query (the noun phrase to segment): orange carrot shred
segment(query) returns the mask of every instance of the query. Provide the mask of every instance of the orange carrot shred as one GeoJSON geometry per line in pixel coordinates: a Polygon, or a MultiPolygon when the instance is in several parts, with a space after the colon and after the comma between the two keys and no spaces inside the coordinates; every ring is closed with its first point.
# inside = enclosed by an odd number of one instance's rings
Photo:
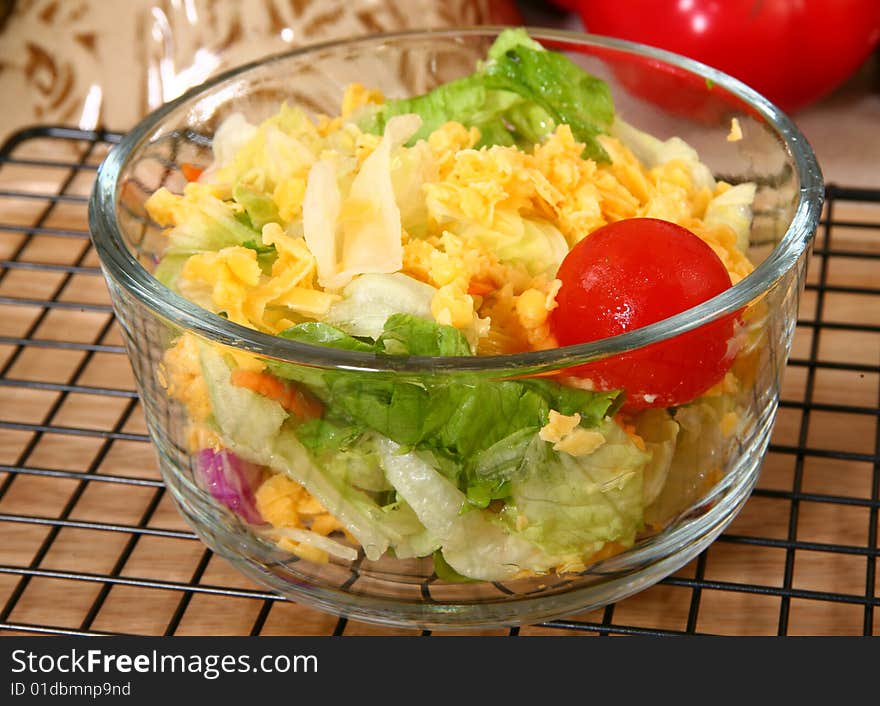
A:
{"type": "Polygon", "coordinates": [[[205,170],[190,163],[183,162],[180,166],[182,174],[188,182],[192,182],[197,181],[204,171],[205,170]]]}
{"type": "Polygon", "coordinates": [[[321,417],[323,412],[323,404],[315,396],[298,386],[293,384],[289,384],[290,395],[285,406],[286,409],[301,419],[306,420],[321,417]]]}
{"type": "Polygon", "coordinates": [[[314,418],[319,418],[323,412],[323,404],[313,395],[295,384],[284,381],[268,373],[241,369],[237,369],[232,372],[230,381],[233,385],[245,388],[279,403],[289,412],[303,421],[314,418]]]}
{"type": "Polygon", "coordinates": [[[497,288],[490,283],[477,280],[471,280],[468,287],[468,294],[480,296],[484,296],[490,293],[497,288]]]}

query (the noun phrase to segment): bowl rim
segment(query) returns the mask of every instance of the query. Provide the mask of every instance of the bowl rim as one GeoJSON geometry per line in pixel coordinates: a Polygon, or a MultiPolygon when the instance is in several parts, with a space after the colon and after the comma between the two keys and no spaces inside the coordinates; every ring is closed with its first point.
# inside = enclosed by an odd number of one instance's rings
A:
{"type": "Polygon", "coordinates": [[[379,45],[397,40],[493,37],[508,26],[481,25],[457,28],[423,29],[379,33],[317,43],[263,57],[219,74],[151,112],[129,131],[100,164],[88,207],[91,238],[106,276],[170,324],[219,344],[267,358],[318,367],[374,372],[484,372],[527,369],[534,373],[555,370],[639,348],[678,335],[740,310],[769,290],[802,258],[817,230],[824,199],[824,180],[813,150],[795,123],[777,106],[739,80],[693,59],[642,44],[588,33],[525,26],[532,39],[615,50],[661,62],[708,80],[743,102],[771,127],[792,159],[798,186],[797,207],[784,236],[754,271],[733,286],[701,304],[650,325],[615,336],[579,344],[522,353],[453,357],[399,356],[344,350],[297,342],[237,324],[201,308],[163,285],[133,256],[124,243],[116,207],[120,179],[132,156],[151,138],[165,117],[215,89],[262,67],[296,57],[334,50],[379,45]]]}

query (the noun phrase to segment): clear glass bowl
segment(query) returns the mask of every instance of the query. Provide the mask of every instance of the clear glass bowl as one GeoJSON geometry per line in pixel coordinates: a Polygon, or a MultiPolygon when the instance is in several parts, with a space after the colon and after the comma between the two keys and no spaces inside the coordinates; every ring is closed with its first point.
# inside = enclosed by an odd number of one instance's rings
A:
{"type": "Polygon", "coordinates": [[[181,164],[209,164],[212,134],[223,117],[238,110],[253,122],[273,114],[283,100],[322,114],[336,115],[344,88],[355,80],[378,88],[388,97],[415,95],[471,71],[500,29],[483,27],[385,35],[317,45],[252,63],[212,80],[148,116],[115,148],[101,167],[90,204],[91,231],[124,336],[164,478],[182,513],[205,543],[253,579],[294,600],[347,617],[384,624],[437,629],[532,623],[607,604],[650,586],[681,567],[714,540],[743,506],[756,482],[777,409],[780,378],[790,347],[809,246],[816,230],[824,195],[821,173],[808,143],[785,114],[741,83],[698,63],[651,48],[594,36],[536,29],[530,34],[549,48],[561,51],[610,84],[617,112],[630,123],[663,138],[676,135],[693,145],[716,176],[732,183],[757,183],[749,254],[757,268],[733,287],[693,309],[644,328],[589,344],[521,354],[462,358],[392,358],[304,345],[242,327],[201,309],[170,291],[151,275],[164,245],[160,229],[148,219],[143,202],[161,185],[180,192],[185,182],[181,164]],[[636,349],[682,333],[738,311],[748,326],[749,335],[733,366],[741,383],[725,400],[738,423],[725,434],[709,434],[681,448],[659,499],[645,510],[655,531],[640,534],[633,547],[587,564],[582,571],[487,582],[454,582],[437,578],[432,560],[383,558],[315,563],[284,552],[211,497],[198,477],[186,410],[166,394],[159,371],[164,352],[183,334],[261,357],[354,376],[392,377],[436,389],[479,377],[491,380],[559,371],[574,365],[636,349]],[[733,117],[740,122],[743,138],[728,141],[733,117]]]}

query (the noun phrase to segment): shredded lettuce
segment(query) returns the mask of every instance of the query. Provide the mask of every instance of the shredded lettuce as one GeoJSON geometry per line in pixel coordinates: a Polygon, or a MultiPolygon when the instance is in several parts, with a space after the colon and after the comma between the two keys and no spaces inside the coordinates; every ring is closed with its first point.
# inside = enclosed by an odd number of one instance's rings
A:
{"type": "Polygon", "coordinates": [[[313,496],[351,532],[360,543],[367,557],[376,560],[392,545],[402,541],[404,536],[386,521],[386,513],[369,495],[355,488],[332,474],[324,472],[313,460],[291,430],[286,430],[275,439],[273,444],[259,450],[258,457],[261,462],[277,471],[285,474],[301,485],[313,496]]]}
{"type": "Polygon", "coordinates": [[[198,341],[199,359],[203,376],[208,390],[214,420],[219,431],[225,438],[235,440],[244,448],[257,452],[272,445],[288,415],[279,403],[245,388],[232,385],[230,381],[231,368],[220,351],[206,342],[198,341]]]}
{"type": "Polygon", "coordinates": [[[297,427],[297,437],[319,460],[326,472],[335,476],[340,480],[362,490],[372,493],[380,493],[392,490],[392,486],[388,483],[381,466],[380,458],[376,445],[378,436],[370,432],[350,434],[350,428],[341,427],[325,420],[312,420],[307,423],[312,429],[303,429],[304,424],[297,427]],[[320,437],[328,432],[328,428],[336,426],[336,430],[346,432],[346,439],[334,439],[332,443],[339,446],[335,449],[329,449],[321,444],[326,440],[320,437]]]}
{"type": "MultiPolygon", "coordinates": [[[[582,426],[596,426],[613,408],[619,393],[594,392],[565,387],[544,379],[494,380],[460,374],[450,377],[440,375],[410,378],[405,375],[327,371],[284,363],[270,363],[270,368],[279,376],[306,384],[325,402],[328,418],[336,418],[361,429],[370,429],[403,445],[424,447],[453,459],[468,460],[514,432],[526,427],[536,431],[548,421],[550,408],[565,414],[580,413],[582,426]]],[[[435,355],[444,350],[464,351],[467,345],[458,331],[450,327],[437,331],[438,326],[409,319],[408,330],[394,323],[406,321],[406,315],[396,315],[386,327],[386,333],[373,345],[383,350],[393,339],[396,351],[429,351],[435,355]]],[[[305,332],[298,326],[284,333],[295,340],[306,341],[305,332]]],[[[311,332],[324,325],[310,325],[311,332]]]]}
{"type": "Polygon", "coordinates": [[[226,247],[236,246],[259,237],[259,232],[253,228],[248,220],[238,218],[230,205],[213,194],[210,188],[198,183],[187,184],[183,195],[174,195],[163,187],[153,194],[145,205],[154,221],[165,224],[175,224],[168,234],[168,245],[164,254],[165,258],[173,256],[187,256],[203,252],[220,250],[226,247]]]}
{"type": "MultiPolygon", "coordinates": [[[[645,520],[650,526],[661,527],[693,503],[698,501],[716,480],[714,474],[718,473],[731,453],[736,436],[724,436],[722,420],[728,413],[736,413],[736,403],[731,395],[703,396],[691,403],[675,409],[673,420],[679,428],[675,440],[675,444],[662,487],[646,509],[645,520]]],[[[648,431],[647,426],[643,426],[642,431],[648,431]]]]}
{"type": "MultiPolygon", "coordinates": [[[[392,548],[397,557],[428,556],[440,547],[444,561],[463,577],[505,579],[524,571],[541,573],[559,565],[574,566],[609,541],[628,543],[641,522],[643,469],[651,455],[638,450],[617,424],[607,419],[617,395],[566,388],[546,380],[490,381],[458,375],[453,381],[322,371],[320,384],[310,388],[327,403],[325,417],[290,426],[280,405],[229,382],[231,367],[218,350],[203,344],[200,353],[216,423],[227,448],[245,460],[267,465],[299,482],[358,539],[372,560],[392,548]],[[584,459],[557,453],[537,435],[552,408],[570,414],[578,410],[585,425],[597,428],[607,442],[584,459]],[[508,501],[502,514],[486,509],[495,498],[508,501]]],[[[372,342],[357,339],[319,323],[297,325],[287,336],[354,349],[384,350],[392,343],[409,351],[464,351],[467,344],[458,330],[400,314],[390,317],[381,336],[372,342]]],[[[294,380],[304,365],[281,369],[294,380]]]]}
{"type": "Polygon", "coordinates": [[[441,542],[443,559],[460,575],[483,580],[502,580],[511,578],[523,571],[546,572],[559,563],[559,558],[548,555],[537,546],[515,533],[511,533],[489,512],[478,510],[461,513],[467,498],[456,486],[420,457],[389,440],[379,443],[386,475],[401,497],[405,499],[426,529],[441,542]]]}
{"type": "MultiPolygon", "coordinates": [[[[716,190],[717,183],[709,167],[700,160],[698,152],[689,144],[676,135],[664,141],[627,123],[617,116],[613,121],[612,134],[631,150],[636,157],[650,168],[676,159],[686,166],[695,186],[716,190]]],[[[716,196],[709,202],[703,217],[704,223],[708,226],[727,224],[736,234],[736,247],[744,253],[748,253],[754,201],[757,189],[755,182],[745,182],[736,185],[716,196]]]]}
{"type": "Polygon", "coordinates": [[[212,139],[212,149],[215,168],[232,161],[235,156],[252,140],[258,131],[257,127],[251,124],[242,113],[237,112],[229,115],[219,125],[212,139]]]}
{"type": "Polygon", "coordinates": [[[315,161],[322,147],[322,139],[314,123],[302,109],[284,104],[278,112],[255,127],[239,114],[232,114],[222,122],[212,142],[214,161],[199,181],[236,186],[243,178],[267,193],[272,193],[276,186],[292,176],[302,175],[315,161]]]}
{"type": "Polygon", "coordinates": [[[424,184],[437,180],[437,166],[432,152],[427,142],[421,141],[408,148],[394,151],[391,166],[391,177],[395,198],[399,208],[402,229],[412,237],[424,237],[428,230],[429,217],[422,188],[424,184]]]}
{"type": "MultiPolygon", "coordinates": [[[[206,344],[200,344],[200,361],[209,392],[214,420],[226,448],[241,459],[269,467],[288,476],[300,484],[345,526],[361,544],[368,558],[376,559],[394,545],[399,555],[410,546],[428,555],[436,548],[424,534],[424,528],[413,522],[411,513],[399,508],[383,509],[362,485],[369,484],[369,459],[364,457],[362,467],[341,468],[337,465],[321,466],[294,432],[284,424],[287,416],[281,405],[251,391],[231,384],[230,379],[231,368],[220,352],[206,344]],[[407,544],[410,533],[414,544],[407,544]]],[[[352,446],[351,457],[368,452],[372,449],[367,440],[366,445],[352,446]]]]}
{"type": "Polygon", "coordinates": [[[344,560],[353,561],[357,558],[358,554],[357,550],[327,537],[306,529],[289,527],[277,528],[273,528],[261,530],[260,534],[267,536],[276,541],[282,538],[290,539],[298,543],[313,547],[344,560]]]}
{"type": "Polygon", "coordinates": [[[753,182],[745,182],[733,186],[711,200],[703,217],[704,222],[710,226],[720,224],[725,224],[731,227],[737,236],[737,247],[744,253],[748,252],[750,244],[750,235],[753,212],[753,204],[757,190],[757,185],[753,182]]]}
{"type": "Polygon", "coordinates": [[[356,276],[365,273],[394,273],[402,268],[401,214],[396,200],[392,175],[392,156],[417,130],[422,121],[417,115],[399,115],[389,120],[383,127],[383,137],[376,149],[367,157],[352,181],[347,194],[340,193],[335,166],[331,161],[321,160],[310,170],[302,208],[305,240],[316,261],[318,280],[322,287],[334,290],[342,288],[356,276]]]}
{"type": "Polygon", "coordinates": [[[588,455],[577,457],[562,453],[548,454],[510,481],[510,501],[502,512],[511,530],[528,539],[551,554],[559,556],[578,556],[581,560],[600,550],[607,542],[616,542],[625,546],[631,545],[642,525],[644,469],[651,457],[650,453],[640,450],[629,436],[613,420],[607,420],[597,429],[605,438],[605,443],[588,455]]]}
{"type": "Polygon", "coordinates": [[[457,576],[487,580],[501,580],[514,577],[523,572],[543,573],[557,567],[579,568],[608,542],[630,545],[642,523],[642,470],[650,455],[638,449],[621,428],[610,420],[600,427],[608,441],[598,450],[583,459],[550,452],[547,461],[530,467],[524,477],[511,481],[511,500],[500,513],[480,509],[463,512],[470,500],[449,479],[421,457],[387,440],[378,443],[386,475],[401,497],[407,501],[426,528],[442,542],[440,569],[451,568],[457,576]]]}
{"type": "Polygon", "coordinates": [[[256,230],[261,231],[264,225],[268,223],[280,223],[281,221],[277,206],[270,196],[241,180],[233,189],[233,200],[245,209],[251,225],[256,230]]]}
{"type": "Polygon", "coordinates": [[[177,290],[177,281],[182,270],[190,256],[189,254],[168,254],[161,259],[153,273],[153,275],[157,280],[170,289],[177,290]]]}
{"type": "Polygon", "coordinates": [[[472,75],[443,84],[425,95],[389,101],[360,117],[359,126],[366,131],[381,134],[386,124],[393,116],[414,113],[422,117],[422,126],[411,138],[412,142],[425,138],[447,121],[456,121],[479,129],[481,134],[479,146],[495,144],[529,146],[539,142],[561,124],[569,125],[575,138],[584,145],[584,157],[609,162],[609,157],[595,137],[610,131],[614,113],[613,104],[607,84],[586,72],[562,53],[546,51],[522,29],[504,29],[489,50],[487,58],[472,75]]]}
{"type": "MultiPolygon", "coordinates": [[[[583,427],[596,427],[617,408],[618,392],[593,392],[565,386],[543,378],[511,380],[490,379],[474,374],[417,376],[325,370],[279,362],[268,364],[275,375],[307,385],[326,404],[325,418],[305,425],[297,432],[314,453],[340,448],[339,442],[367,430],[429,456],[435,464],[444,464],[447,474],[479,507],[506,496],[505,482],[516,464],[521,441],[529,442],[548,421],[550,409],[566,415],[579,414],[583,427]]],[[[355,338],[324,323],[304,323],[282,332],[281,336],[306,343],[392,355],[457,356],[470,355],[469,345],[460,330],[404,314],[395,314],[387,319],[381,335],[374,340],[355,338]]]]}
{"type": "Polygon", "coordinates": [[[568,243],[558,228],[548,221],[537,217],[522,217],[518,214],[510,215],[500,210],[495,213],[494,228],[489,228],[482,224],[471,222],[451,222],[445,225],[449,231],[467,240],[472,239],[481,243],[498,256],[500,263],[523,265],[533,275],[543,274],[549,277],[554,277],[562,261],[568,253],[569,249],[568,243]]]}
{"type": "Polygon", "coordinates": [[[382,439],[378,435],[340,426],[325,420],[313,420],[295,428],[296,439],[308,450],[312,463],[340,494],[335,502],[356,503],[374,523],[374,529],[395,539],[390,547],[398,558],[408,558],[429,555],[440,546],[439,542],[421,523],[406,501],[397,496],[384,471],[380,449],[382,439]],[[337,448],[329,448],[321,444],[330,429],[338,433],[332,442],[337,448]]]}
{"type": "Polygon", "coordinates": [[[400,272],[388,274],[363,274],[353,279],[341,292],[343,298],[331,307],[323,321],[342,330],[351,335],[377,339],[381,334],[386,321],[392,314],[403,313],[432,321],[431,301],[437,290],[433,287],[400,272]]]}
{"type": "Polygon", "coordinates": [[[675,136],[664,141],[627,123],[618,116],[613,121],[611,133],[633,152],[637,159],[650,168],[664,164],[672,160],[679,160],[686,165],[695,186],[708,188],[714,190],[716,183],[711,171],[700,159],[696,150],[681,138],[675,136]]]}
{"type": "Polygon", "coordinates": [[[666,483],[674,456],[680,427],[667,410],[663,409],[648,409],[639,414],[635,421],[636,432],[644,441],[647,449],[651,454],[651,460],[645,469],[644,496],[645,506],[649,505],[657,499],[666,483]]]}

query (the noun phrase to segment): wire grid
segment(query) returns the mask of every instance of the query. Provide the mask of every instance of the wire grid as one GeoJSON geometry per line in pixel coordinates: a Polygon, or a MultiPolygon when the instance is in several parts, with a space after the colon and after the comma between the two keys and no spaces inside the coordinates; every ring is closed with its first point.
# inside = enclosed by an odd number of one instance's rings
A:
{"type": "MultiPolygon", "coordinates": [[[[200,543],[176,512],[160,479],[127,361],[88,234],[86,204],[97,166],[120,136],[55,127],[33,127],[12,136],[0,152],[0,634],[320,635],[413,633],[338,618],[286,600],[250,582],[200,543]]],[[[603,609],[536,625],[480,632],[494,634],[780,634],[880,634],[877,568],[880,497],[880,292],[876,285],[880,247],[880,191],[831,187],[812,258],[776,427],[758,487],[738,518],[713,545],[680,571],[640,594],[603,609]]]]}

